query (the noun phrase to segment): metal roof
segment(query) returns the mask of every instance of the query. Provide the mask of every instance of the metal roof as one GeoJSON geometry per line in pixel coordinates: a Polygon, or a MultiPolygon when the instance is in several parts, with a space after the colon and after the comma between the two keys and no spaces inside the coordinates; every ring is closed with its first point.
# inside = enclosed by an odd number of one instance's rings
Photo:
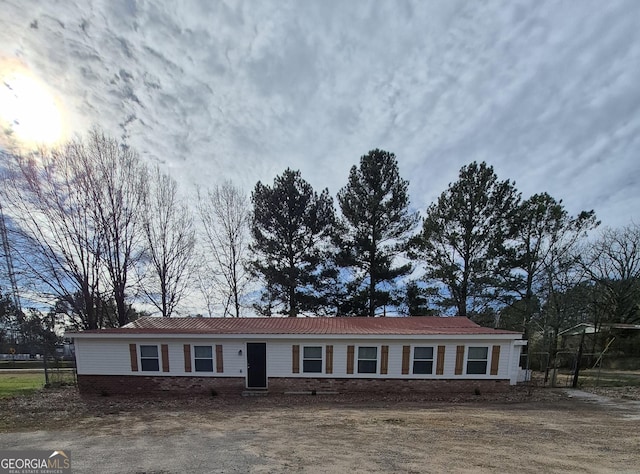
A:
{"type": "Polygon", "coordinates": [[[216,334],[222,335],[243,334],[286,335],[290,334],[321,335],[490,335],[505,334],[520,335],[520,333],[483,327],[464,317],[330,317],[296,318],[279,317],[267,318],[177,318],[143,317],[120,328],[85,331],[71,335],[75,337],[85,334],[216,334]]]}
{"type": "Polygon", "coordinates": [[[611,331],[612,329],[625,330],[640,330],[640,324],[614,323],[603,323],[596,328],[592,323],[580,323],[575,326],[560,332],[558,336],[571,336],[580,335],[584,332],[586,334],[592,334],[611,331]]]}

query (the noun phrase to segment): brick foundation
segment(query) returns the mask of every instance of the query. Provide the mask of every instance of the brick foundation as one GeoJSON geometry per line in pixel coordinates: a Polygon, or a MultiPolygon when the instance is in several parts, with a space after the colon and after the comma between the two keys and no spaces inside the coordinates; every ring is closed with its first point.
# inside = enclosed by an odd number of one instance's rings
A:
{"type": "Polygon", "coordinates": [[[379,394],[394,393],[404,393],[411,394],[422,393],[426,394],[445,393],[473,393],[477,387],[482,393],[501,392],[509,390],[509,380],[456,380],[392,379],[337,379],[283,378],[269,378],[269,392],[278,393],[304,391],[349,393],[375,393],[379,394]]]}
{"type": "MultiPolygon", "coordinates": [[[[509,390],[509,380],[428,380],[406,379],[351,379],[275,378],[268,378],[268,392],[275,394],[290,392],[312,392],[365,393],[387,394],[385,393],[434,394],[472,393],[477,389],[482,393],[501,392],[509,390]]],[[[183,376],[179,377],[159,376],[122,376],[78,375],[78,387],[82,394],[105,395],[127,394],[133,395],[176,394],[203,395],[210,396],[214,390],[220,396],[240,396],[245,390],[245,377],[197,377],[183,376]]]]}
{"type": "Polygon", "coordinates": [[[183,394],[211,396],[213,389],[218,395],[229,396],[240,396],[245,386],[245,378],[185,377],[139,376],[114,376],[92,375],[77,375],[78,390],[83,394],[98,395],[117,395],[121,394],[145,396],[159,394],[183,394]]]}

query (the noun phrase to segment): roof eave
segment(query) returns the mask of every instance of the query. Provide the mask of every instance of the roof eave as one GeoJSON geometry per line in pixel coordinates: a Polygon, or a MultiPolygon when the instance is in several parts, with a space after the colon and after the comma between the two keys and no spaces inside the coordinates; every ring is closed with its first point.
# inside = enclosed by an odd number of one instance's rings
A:
{"type": "Polygon", "coordinates": [[[308,334],[297,334],[293,333],[281,334],[257,333],[226,334],[206,333],[136,333],[132,332],[112,333],[81,333],[67,333],[67,337],[82,339],[201,339],[275,339],[279,340],[302,339],[316,339],[349,340],[357,339],[374,340],[378,339],[393,340],[421,339],[440,340],[468,339],[481,340],[485,339],[500,340],[522,340],[522,334],[518,333],[466,333],[426,334],[308,334]]]}

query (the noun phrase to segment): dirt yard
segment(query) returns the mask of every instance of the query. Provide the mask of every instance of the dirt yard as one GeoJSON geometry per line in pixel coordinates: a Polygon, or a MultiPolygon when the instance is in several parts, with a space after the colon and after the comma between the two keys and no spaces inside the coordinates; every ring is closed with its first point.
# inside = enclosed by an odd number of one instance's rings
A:
{"type": "Polygon", "coordinates": [[[39,392],[32,396],[0,400],[0,447],[7,449],[40,448],[70,451],[74,472],[131,473],[208,472],[430,472],[640,472],[640,405],[637,391],[616,390],[597,395],[546,389],[522,390],[502,396],[456,398],[436,401],[411,398],[298,397],[188,400],[130,400],[118,398],[82,398],[72,389],[39,392]]]}

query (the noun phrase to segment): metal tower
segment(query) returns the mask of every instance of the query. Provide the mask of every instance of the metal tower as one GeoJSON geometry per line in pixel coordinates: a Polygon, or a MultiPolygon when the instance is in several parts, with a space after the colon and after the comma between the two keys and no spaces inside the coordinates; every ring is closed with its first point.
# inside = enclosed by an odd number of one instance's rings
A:
{"type": "Polygon", "coordinates": [[[2,241],[2,245],[4,253],[6,264],[8,277],[11,285],[13,301],[18,311],[21,311],[21,305],[18,290],[15,274],[8,237],[7,229],[5,223],[5,216],[4,214],[1,199],[0,201],[0,238],[2,241]]]}

